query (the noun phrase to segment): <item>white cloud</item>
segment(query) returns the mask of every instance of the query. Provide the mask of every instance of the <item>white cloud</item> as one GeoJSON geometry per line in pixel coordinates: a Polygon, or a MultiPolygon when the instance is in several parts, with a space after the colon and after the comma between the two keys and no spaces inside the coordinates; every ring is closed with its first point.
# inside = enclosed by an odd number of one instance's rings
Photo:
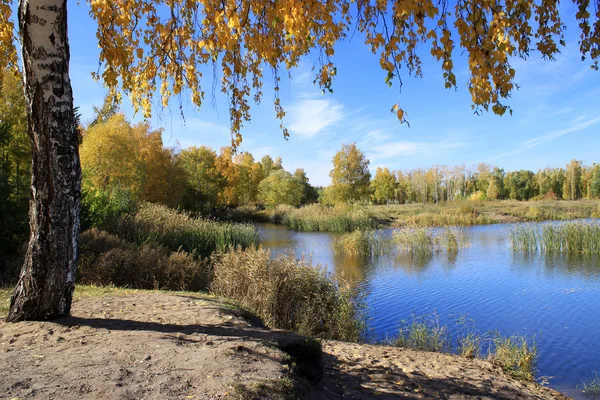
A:
{"type": "Polygon", "coordinates": [[[446,152],[451,150],[460,148],[465,146],[465,143],[461,142],[426,142],[404,141],[398,142],[390,142],[375,146],[373,146],[367,149],[372,160],[391,159],[391,158],[417,156],[424,157],[429,157],[434,156],[442,151],[446,152]]]}
{"type": "Polygon", "coordinates": [[[312,137],[324,130],[326,128],[335,124],[344,118],[343,106],[332,101],[328,100],[305,99],[300,101],[288,108],[291,123],[288,125],[291,132],[303,137],[312,137]]]}
{"type": "Polygon", "coordinates": [[[554,131],[535,137],[523,141],[518,148],[506,153],[500,154],[490,159],[492,161],[520,154],[540,145],[554,140],[562,136],[580,131],[585,129],[600,122],[600,117],[589,119],[581,116],[574,119],[569,127],[560,130],[554,131]]]}

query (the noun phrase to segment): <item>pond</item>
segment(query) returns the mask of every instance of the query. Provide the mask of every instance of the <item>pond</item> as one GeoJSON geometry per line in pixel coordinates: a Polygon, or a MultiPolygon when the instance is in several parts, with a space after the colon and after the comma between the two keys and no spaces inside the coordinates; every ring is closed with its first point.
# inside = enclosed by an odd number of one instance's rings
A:
{"type": "MultiPolygon", "coordinates": [[[[308,257],[312,263],[326,266],[332,274],[343,277],[359,290],[366,300],[369,316],[368,326],[370,333],[380,339],[397,335],[401,320],[410,320],[412,315],[436,314],[442,324],[452,327],[461,315],[473,320],[478,333],[494,331],[506,336],[514,334],[534,336],[539,350],[538,376],[547,378],[550,386],[566,394],[580,398],[577,388],[584,381],[594,377],[594,371],[600,372],[600,258],[589,256],[551,256],[516,253],[511,249],[508,234],[509,225],[503,224],[463,228],[469,239],[470,245],[454,254],[436,253],[429,257],[415,258],[408,255],[389,255],[377,259],[349,257],[333,253],[332,242],[336,234],[316,232],[295,232],[276,225],[265,224],[259,227],[261,243],[275,254],[293,250],[296,255],[308,257]]],[[[393,229],[386,229],[383,234],[391,236],[393,229]]]]}

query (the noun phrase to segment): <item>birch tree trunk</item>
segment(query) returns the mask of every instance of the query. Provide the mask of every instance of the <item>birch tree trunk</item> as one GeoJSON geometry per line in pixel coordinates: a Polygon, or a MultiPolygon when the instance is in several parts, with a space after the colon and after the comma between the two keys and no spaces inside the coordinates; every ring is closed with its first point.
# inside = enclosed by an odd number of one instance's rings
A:
{"type": "Polygon", "coordinates": [[[79,231],[80,182],[81,176],[78,151],[78,135],[74,120],[73,99],[69,75],[69,49],[67,33],[67,0],[19,0],[19,24],[24,66],[24,84],[28,118],[28,130],[32,145],[32,172],[29,222],[30,226],[30,238],[25,261],[11,303],[7,321],[34,320],[45,320],[68,314],[70,310],[76,270],[77,239],[79,231]]]}

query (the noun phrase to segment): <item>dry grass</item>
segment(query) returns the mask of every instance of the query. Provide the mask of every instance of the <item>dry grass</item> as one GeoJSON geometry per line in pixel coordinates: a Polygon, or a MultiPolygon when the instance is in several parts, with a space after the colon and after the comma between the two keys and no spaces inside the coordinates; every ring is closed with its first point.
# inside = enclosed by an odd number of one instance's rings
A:
{"type": "Polygon", "coordinates": [[[333,282],[321,268],[310,265],[305,261],[296,259],[293,255],[283,255],[271,260],[270,251],[249,249],[245,251],[238,250],[212,256],[214,278],[211,287],[212,293],[235,300],[261,317],[267,325],[276,328],[293,330],[303,334],[322,338],[352,341],[358,341],[361,337],[363,326],[358,309],[349,289],[333,282]]]}
{"type": "Polygon", "coordinates": [[[210,269],[206,261],[200,261],[183,251],[173,252],[163,247],[153,244],[145,244],[138,247],[105,232],[92,229],[80,235],[78,269],[78,282],[85,285],[103,285],[125,287],[139,289],[188,290],[194,291],[207,290],[210,276],[210,269]]]}
{"type": "Polygon", "coordinates": [[[336,253],[340,253],[352,256],[367,256],[376,257],[384,254],[388,252],[390,248],[390,242],[383,237],[383,233],[381,231],[373,230],[356,230],[353,232],[345,234],[334,239],[333,244],[333,248],[336,253]]]}

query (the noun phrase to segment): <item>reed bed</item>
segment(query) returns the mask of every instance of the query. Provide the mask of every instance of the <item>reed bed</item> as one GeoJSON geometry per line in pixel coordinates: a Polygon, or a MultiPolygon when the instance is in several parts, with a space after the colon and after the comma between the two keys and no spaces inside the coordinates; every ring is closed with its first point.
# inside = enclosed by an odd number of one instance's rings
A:
{"type": "Polygon", "coordinates": [[[517,379],[530,381],[534,379],[538,355],[537,348],[534,340],[530,340],[526,337],[517,335],[506,337],[501,335],[497,332],[491,332],[481,335],[476,333],[473,322],[463,317],[456,320],[457,324],[454,341],[450,329],[440,323],[438,315],[434,313],[421,316],[412,316],[410,321],[401,321],[399,332],[398,336],[391,341],[393,345],[420,351],[441,352],[453,354],[468,358],[483,357],[501,368],[508,374],[517,379]],[[483,350],[487,347],[487,356],[483,350]]]}
{"type": "Polygon", "coordinates": [[[345,254],[352,256],[365,256],[376,257],[386,254],[390,248],[389,240],[384,239],[382,232],[377,230],[361,230],[359,229],[341,236],[334,239],[333,244],[334,252],[345,254]]]}
{"type": "Polygon", "coordinates": [[[454,227],[447,227],[437,233],[432,229],[426,228],[415,228],[401,229],[394,232],[393,237],[393,241],[398,247],[399,251],[416,255],[426,255],[431,254],[435,251],[458,251],[458,249],[468,246],[468,238],[460,228],[454,227]]]}
{"type": "Polygon", "coordinates": [[[278,207],[272,212],[272,221],[286,225],[289,229],[303,231],[350,232],[359,229],[364,230],[376,228],[376,221],[366,207],[347,205],[340,205],[333,207],[328,207],[317,204],[312,204],[300,208],[278,207]]]}
{"type": "Polygon", "coordinates": [[[554,254],[600,254],[600,223],[583,221],[576,221],[559,224],[545,224],[540,226],[532,225],[522,225],[513,227],[509,231],[509,235],[512,247],[516,251],[531,253],[532,252],[540,252],[554,254]]]}
{"type": "Polygon", "coordinates": [[[244,251],[234,249],[222,254],[216,254],[212,257],[213,271],[213,280],[211,286],[213,293],[235,300],[261,317],[267,325],[274,328],[294,330],[302,334],[328,339],[358,341],[361,337],[364,325],[360,310],[349,288],[331,280],[321,267],[311,265],[303,259],[296,259],[293,254],[282,255],[272,260],[269,252],[261,249],[248,249],[244,251]]]}
{"type": "Polygon", "coordinates": [[[163,205],[142,203],[136,213],[124,216],[119,222],[109,229],[111,233],[136,244],[156,243],[173,251],[183,250],[198,258],[207,258],[214,252],[225,252],[231,247],[255,247],[258,243],[258,233],[255,227],[250,224],[223,222],[201,218],[195,218],[185,213],[180,213],[163,205]]]}

